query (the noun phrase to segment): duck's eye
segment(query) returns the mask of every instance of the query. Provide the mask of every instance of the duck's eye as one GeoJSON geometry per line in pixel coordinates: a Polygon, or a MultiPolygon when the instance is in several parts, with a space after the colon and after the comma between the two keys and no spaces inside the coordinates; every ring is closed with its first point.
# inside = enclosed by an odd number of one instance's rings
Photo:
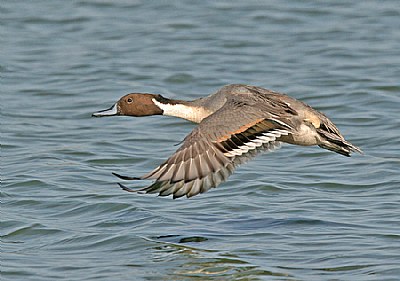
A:
{"type": "Polygon", "coordinates": [[[127,103],[132,103],[133,101],[133,99],[132,98],[128,98],[127,101],[127,103]]]}

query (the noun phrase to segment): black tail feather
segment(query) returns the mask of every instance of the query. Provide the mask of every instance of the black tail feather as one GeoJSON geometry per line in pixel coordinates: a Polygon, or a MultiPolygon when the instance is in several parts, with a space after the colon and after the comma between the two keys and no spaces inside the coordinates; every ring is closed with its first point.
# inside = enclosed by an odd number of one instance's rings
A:
{"type": "Polygon", "coordinates": [[[345,156],[350,157],[352,152],[356,152],[362,154],[363,154],[362,150],[358,147],[345,140],[341,135],[337,135],[337,134],[320,129],[317,129],[317,131],[320,135],[322,139],[321,143],[318,145],[322,148],[333,151],[337,153],[345,156]]]}

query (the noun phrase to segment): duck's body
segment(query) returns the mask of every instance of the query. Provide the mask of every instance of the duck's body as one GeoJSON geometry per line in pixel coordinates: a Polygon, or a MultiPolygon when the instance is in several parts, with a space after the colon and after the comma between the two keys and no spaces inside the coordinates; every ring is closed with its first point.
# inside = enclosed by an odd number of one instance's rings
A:
{"type": "MultiPolygon", "coordinates": [[[[349,157],[351,152],[362,152],[359,148],[346,141],[337,128],[326,116],[302,102],[283,94],[252,86],[235,84],[225,86],[212,95],[192,101],[184,101],[167,99],[159,95],[149,94],[129,94],[123,97],[112,107],[108,110],[97,112],[92,115],[98,117],[116,115],[145,116],[152,115],[168,115],[183,118],[199,124],[185,139],[181,147],[164,163],[148,174],[138,178],[116,175],[123,179],[132,179],[136,180],[149,179],[156,180],[152,185],[140,190],[149,193],[158,193],[163,196],[173,194],[174,198],[185,196],[189,197],[202,193],[226,180],[236,167],[262,151],[274,150],[280,146],[281,142],[305,146],[316,145],[349,157]]],[[[128,191],[132,190],[120,184],[122,188],[128,191]]]]}

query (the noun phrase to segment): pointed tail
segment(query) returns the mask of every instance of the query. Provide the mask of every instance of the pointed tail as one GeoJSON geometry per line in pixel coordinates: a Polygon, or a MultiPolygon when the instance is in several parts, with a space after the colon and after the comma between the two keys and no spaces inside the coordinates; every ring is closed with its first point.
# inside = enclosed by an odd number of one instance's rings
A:
{"type": "Polygon", "coordinates": [[[344,139],[343,136],[321,129],[317,129],[317,131],[321,137],[321,144],[317,144],[322,148],[333,151],[340,154],[345,156],[350,157],[352,152],[356,152],[362,154],[363,154],[362,150],[358,147],[352,144],[344,139]]]}

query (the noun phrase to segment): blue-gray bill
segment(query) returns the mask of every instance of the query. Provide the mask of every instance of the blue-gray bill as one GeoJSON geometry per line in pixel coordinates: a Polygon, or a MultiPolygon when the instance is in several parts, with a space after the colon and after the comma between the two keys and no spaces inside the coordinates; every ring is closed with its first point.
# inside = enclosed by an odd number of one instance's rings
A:
{"type": "Polygon", "coordinates": [[[119,114],[118,111],[118,106],[116,102],[113,106],[108,109],[99,111],[92,114],[93,117],[101,117],[110,116],[114,116],[119,114]]]}

